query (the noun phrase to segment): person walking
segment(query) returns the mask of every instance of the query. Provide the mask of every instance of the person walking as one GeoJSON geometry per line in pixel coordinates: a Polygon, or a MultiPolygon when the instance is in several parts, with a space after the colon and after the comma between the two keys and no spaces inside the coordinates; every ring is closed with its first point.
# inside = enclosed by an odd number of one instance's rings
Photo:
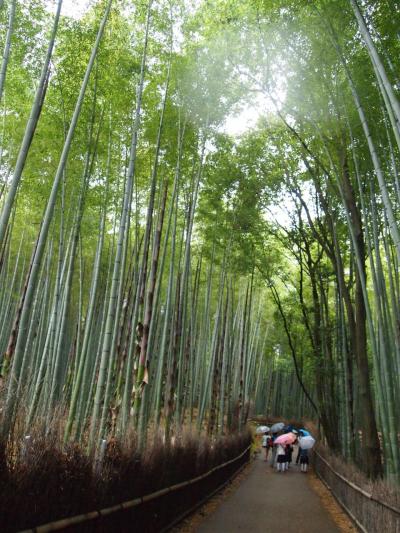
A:
{"type": "Polygon", "coordinates": [[[276,447],[274,444],[275,439],[277,438],[277,434],[272,434],[270,442],[270,447],[272,448],[270,465],[273,469],[274,468],[276,459],[277,448],[276,447]]]}
{"type": "Polygon", "coordinates": [[[267,437],[267,455],[269,455],[269,451],[271,451],[271,455],[273,453],[273,449],[274,447],[273,442],[273,438],[271,434],[269,433],[267,437]]]}
{"type": "Polygon", "coordinates": [[[277,471],[280,472],[284,472],[286,469],[286,458],[287,460],[285,448],[283,445],[279,444],[276,446],[277,466],[277,471]]]}
{"type": "Polygon", "coordinates": [[[262,437],[262,447],[265,451],[265,461],[269,460],[268,459],[269,445],[269,437],[268,432],[265,432],[262,437]]]}
{"type": "Polygon", "coordinates": [[[298,446],[298,450],[296,458],[296,465],[299,464],[301,455],[301,448],[299,444],[298,446]]]}
{"type": "Polygon", "coordinates": [[[308,451],[309,450],[301,449],[300,450],[300,465],[301,471],[306,473],[308,469],[309,460],[308,451]]]}
{"type": "Polygon", "coordinates": [[[286,457],[286,469],[287,471],[292,461],[293,447],[291,444],[287,444],[285,447],[286,457]]]}

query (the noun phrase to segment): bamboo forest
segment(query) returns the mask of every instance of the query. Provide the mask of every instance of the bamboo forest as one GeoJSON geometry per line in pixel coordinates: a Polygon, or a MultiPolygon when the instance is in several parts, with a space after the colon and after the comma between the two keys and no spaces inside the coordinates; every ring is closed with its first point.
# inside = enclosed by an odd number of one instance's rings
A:
{"type": "Polygon", "coordinates": [[[157,445],[170,452],[178,443],[183,454],[186,438],[200,441],[211,450],[248,440],[249,420],[310,420],[318,429],[320,441],[338,460],[394,489],[400,482],[400,92],[400,9],[395,0],[0,0],[0,382],[0,471],[12,475],[26,459],[30,445],[49,443],[63,458],[76,453],[89,470],[129,449],[138,458],[157,445]]]}

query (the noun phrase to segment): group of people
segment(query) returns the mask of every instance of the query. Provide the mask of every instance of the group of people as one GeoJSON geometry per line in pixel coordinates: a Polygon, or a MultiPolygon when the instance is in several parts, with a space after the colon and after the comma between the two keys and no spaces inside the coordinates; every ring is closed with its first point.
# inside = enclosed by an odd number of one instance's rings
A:
{"type": "MultiPolygon", "coordinates": [[[[276,444],[274,442],[278,436],[278,434],[272,434],[269,432],[265,432],[262,438],[262,446],[265,451],[265,461],[268,461],[269,452],[271,451],[271,466],[276,465],[277,472],[284,472],[288,470],[292,461],[292,457],[294,449],[293,445],[298,443],[298,438],[291,444],[287,444],[285,445],[280,443],[276,444]]],[[[309,461],[308,449],[302,449],[299,445],[296,460],[296,464],[300,464],[301,472],[307,472],[309,461]]],[[[292,433],[297,433],[294,429],[292,433]]]]}

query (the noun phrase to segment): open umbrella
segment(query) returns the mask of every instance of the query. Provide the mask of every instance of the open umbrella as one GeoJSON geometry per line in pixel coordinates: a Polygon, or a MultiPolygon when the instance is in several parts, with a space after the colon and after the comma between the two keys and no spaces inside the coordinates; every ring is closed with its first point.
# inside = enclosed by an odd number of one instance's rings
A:
{"type": "Polygon", "coordinates": [[[285,426],[285,424],[280,422],[275,424],[271,427],[271,431],[272,433],[276,433],[282,430],[285,426]]]}
{"type": "Polygon", "coordinates": [[[271,429],[267,426],[265,426],[261,425],[256,428],[256,434],[264,434],[264,433],[269,431],[271,429]]]}
{"type": "Polygon", "coordinates": [[[303,436],[311,436],[310,432],[309,432],[303,428],[299,430],[299,433],[303,436]]]}
{"type": "Polygon", "coordinates": [[[288,433],[281,435],[275,439],[274,444],[279,444],[283,445],[290,444],[294,443],[297,437],[296,436],[296,435],[290,432],[291,433],[288,433]]]}
{"type": "Polygon", "coordinates": [[[299,445],[301,449],[308,450],[312,448],[315,444],[316,441],[315,440],[312,436],[308,435],[308,436],[301,437],[299,440],[299,445]]]}

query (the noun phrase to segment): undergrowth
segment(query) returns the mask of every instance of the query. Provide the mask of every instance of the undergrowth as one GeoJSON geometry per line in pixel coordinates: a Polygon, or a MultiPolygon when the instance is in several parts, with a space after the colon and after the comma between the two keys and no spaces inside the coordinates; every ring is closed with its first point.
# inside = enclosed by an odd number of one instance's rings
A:
{"type": "MultiPolygon", "coordinates": [[[[197,437],[187,432],[176,437],[173,443],[167,445],[156,435],[140,454],[134,438],[122,441],[110,440],[101,465],[92,461],[87,455],[84,448],[76,444],[62,445],[58,430],[49,435],[38,432],[28,439],[21,438],[0,444],[0,532],[10,532],[33,527],[52,521],[107,507],[154,492],[162,488],[199,476],[212,468],[237,456],[250,444],[251,436],[249,432],[238,435],[224,436],[211,441],[205,437],[197,437]]],[[[163,510],[157,509],[158,515],[163,510]]]]}

